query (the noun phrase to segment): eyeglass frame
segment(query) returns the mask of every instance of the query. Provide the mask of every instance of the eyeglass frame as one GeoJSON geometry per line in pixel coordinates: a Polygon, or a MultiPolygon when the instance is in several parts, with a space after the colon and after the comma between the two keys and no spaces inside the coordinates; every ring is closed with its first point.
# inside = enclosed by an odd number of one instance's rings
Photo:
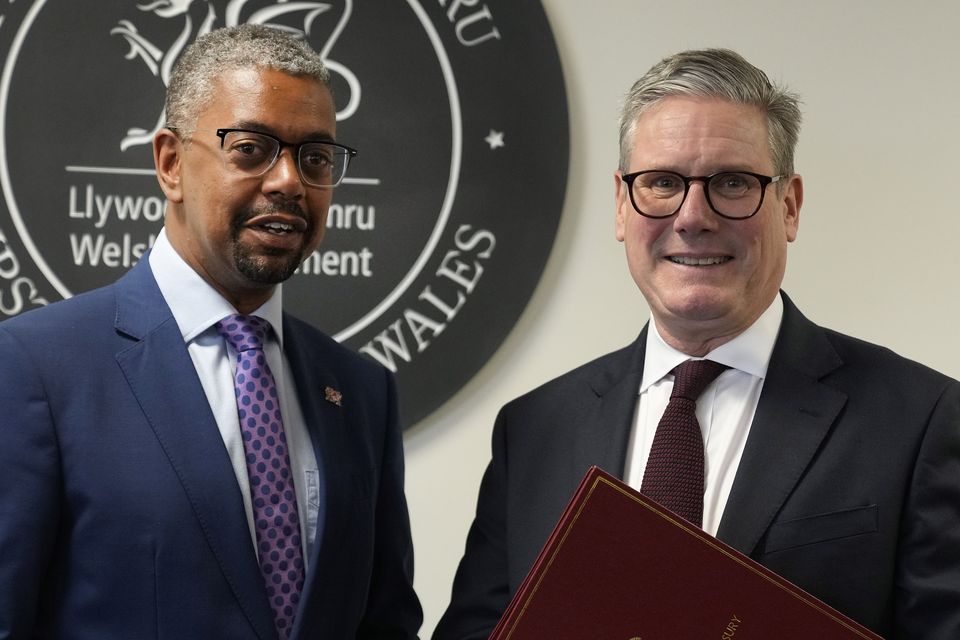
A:
{"type": "Polygon", "coordinates": [[[356,149],[337,142],[325,140],[307,140],[297,143],[288,142],[275,135],[262,131],[240,128],[218,128],[214,132],[221,141],[220,150],[224,149],[226,135],[235,132],[257,134],[275,140],[279,145],[275,156],[263,171],[258,174],[243,174],[250,178],[259,177],[270,171],[276,164],[284,148],[290,148],[293,152],[298,175],[302,183],[312,188],[331,189],[340,185],[346,175],[347,170],[351,161],[359,153],[356,149]],[[310,183],[304,178],[300,163],[300,152],[303,146],[309,144],[324,144],[342,149],[347,152],[347,156],[343,174],[334,185],[318,185],[310,183]]]}
{"type": "Polygon", "coordinates": [[[632,206],[638,214],[647,218],[660,220],[672,217],[678,213],[685,202],[690,190],[690,182],[695,181],[701,181],[704,185],[703,192],[710,209],[716,214],[726,219],[735,220],[744,220],[753,217],[759,210],[764,202],[766,189],[770,184],[777,183],[786,178],[790,177],[790,174],[780,174],[773,176],[769,176],[748,171],[722,171],[706,176],[685,176],[673,171],[657,169],[649,169],[620,175],[621,179],[627,186],[628,193],[632,206]],[[730,216],[719,211],[711,201],[709,184],[712,179],[726,174],[737,174],[748,175],[758,180],[761,187],[761,194],[757,205],[753,212],[745,216],[730,216]],[[634,199],[633,184],[638,176],[649,173],[659,173],[670,174],[678,177],[684,182],[684,194],[676,209],[672,213],[658,216],[642,212],[634,199]]]}

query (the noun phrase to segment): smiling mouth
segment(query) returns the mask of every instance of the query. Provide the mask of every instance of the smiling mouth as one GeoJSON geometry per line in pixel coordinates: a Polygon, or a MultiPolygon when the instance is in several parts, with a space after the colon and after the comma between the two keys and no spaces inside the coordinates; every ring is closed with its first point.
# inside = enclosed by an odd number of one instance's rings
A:
{"type": "Polygon", "coordinates": [[[698,257],[676,256],[668,256],[667,259],[674,264],[689,266],[709,266],[723,264],[733,259],[729,256],[698,257]]]}
{"type": "Polygon", "coordinates": [[[255,228],[261,229],[273,234],[280,235],[284,235],[298,231],[293,225],[277,222],[270,222],[260,225],[255,225],[255,228]]]}

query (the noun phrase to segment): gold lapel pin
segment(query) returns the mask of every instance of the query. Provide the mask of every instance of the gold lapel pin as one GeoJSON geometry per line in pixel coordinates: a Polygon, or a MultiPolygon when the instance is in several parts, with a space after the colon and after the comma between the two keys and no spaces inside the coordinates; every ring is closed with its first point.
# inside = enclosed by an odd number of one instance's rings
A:
{"type": "Polygon", "coordinates": [[[325,389],[325,400],[339,407],[342,406],[342,394],[340,391],[336,390],[331,387],[327,386],[325,389]]]}

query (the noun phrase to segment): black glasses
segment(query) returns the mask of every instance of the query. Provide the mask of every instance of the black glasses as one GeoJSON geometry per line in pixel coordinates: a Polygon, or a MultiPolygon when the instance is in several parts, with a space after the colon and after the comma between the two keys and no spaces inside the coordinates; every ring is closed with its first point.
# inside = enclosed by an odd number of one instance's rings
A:
{"type": "Polygon", "coordinates": [[[221,128],[216,130],[216,134],[221,140],[221,149],[225,166],[228,170],[250,177],[258,177],[269,171],[275,164],[283,148],[289,148],[293,151],[300,178],[306,184],[314,187],[329,188],[336,187],[343,179],[350,161],[357,154],[356,150],[338,143],[321,141],[307,141],[299,143],[286,142],[270,134],[242,129],[221,128]]]}
{"type": "Polygon", "coordinates": [[[683,176],[674,172],[658,170],[646,170],[622,175],[622,180],[627,184],[631,203],[639,214],[649,218],[667,218],[678,212],[686,199],[692,181],[700,181],[704,183],[706,199],[712,210],[720,216],[731,219],[743,219],[751,217],[761,208],[767,186],[783,179],[786,175],[767,176],[750,172],[721,172],[708,176],[683,176]]]}

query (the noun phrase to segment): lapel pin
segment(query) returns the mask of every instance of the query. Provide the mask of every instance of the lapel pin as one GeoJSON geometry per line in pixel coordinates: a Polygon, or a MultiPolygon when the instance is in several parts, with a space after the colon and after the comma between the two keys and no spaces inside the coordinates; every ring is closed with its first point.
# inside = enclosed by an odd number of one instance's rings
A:
{"type": "Polygon", "coordinates": [[[343,406],[342,405],[342,394],[340,391],[336,390],[331,387],[327,386],[325,389],[325,400],[339,407],[343,406]]]}

